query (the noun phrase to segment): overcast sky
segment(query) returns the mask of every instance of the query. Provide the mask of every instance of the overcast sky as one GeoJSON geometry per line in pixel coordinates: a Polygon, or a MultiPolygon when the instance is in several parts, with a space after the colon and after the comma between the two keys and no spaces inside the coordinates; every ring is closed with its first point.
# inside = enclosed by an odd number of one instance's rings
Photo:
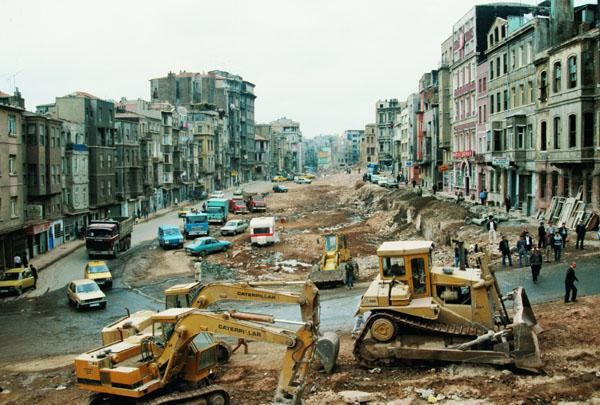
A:
{"type": "MultiPolygon", "coordinates": [[[[416,89],[420,74],[437,67],[440,57],[440,43],[451,34],[451,25],[476,4],[487,3],[473,0],[375,0],[363,1],[345,0],[159,1],[64,1],[0,0],[1,28],[0,90],[12,93],[15,83],[20,88],[29,110],[34,110],[36,105],[54,101],[55,97],[82,90],[104,98],[117,100],[121,97],[149,99],[149,79],[182,70],[199,72],[220,69],[238,74],[256,85],[256,122],[268,122],[283,116],[299,121],[304,135],[310,137],[320,134],[337,134],[347,129],[364,129],[365,124],[374,121],[376,100],[386,98],[404,98],[416,89]]],[[[521,3],[535,4],[530,0],[521,3]]]]}

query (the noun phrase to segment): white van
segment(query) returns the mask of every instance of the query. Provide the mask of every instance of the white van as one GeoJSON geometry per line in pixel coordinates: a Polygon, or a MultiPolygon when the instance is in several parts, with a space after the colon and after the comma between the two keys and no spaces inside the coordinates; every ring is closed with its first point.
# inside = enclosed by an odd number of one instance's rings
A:
{"type": "Polygon", "coordinates": [[[265,245],[279,242],[279,235],[275,228],[275,217],[259,217],[251,219],[249,226],[251,240],[251,244],[265,245]]]}

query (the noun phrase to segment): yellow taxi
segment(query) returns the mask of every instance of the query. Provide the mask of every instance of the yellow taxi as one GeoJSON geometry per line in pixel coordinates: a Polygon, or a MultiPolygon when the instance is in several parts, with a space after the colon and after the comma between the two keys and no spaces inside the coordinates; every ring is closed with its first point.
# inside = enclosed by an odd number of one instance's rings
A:
{"type": "Polygon", "coordinates": [[[99,286],[103,286],[107,288],[112,288],[112,275],[105,261],[91,261],[86,264],[84,271],[84,278],[86,279],[95,281],[99,286]]]}
{"type": "Polygon", "coordinates": [[[282,182],[287,180],[287,178],[283,176],[279,175],[278,176],[274,176],[271,181],[274,182],[282,182]]]}
{"type": "Polygon", "coordinates": [[[189,207],[183,207],[179,209],[178,213],[178,217],[180,218],[184,218],[186,217],[188,213],[192,212],[192,209],[189,207]]]}
{"type": "Polygon", "coordinates": [[[308,172],[304,174],[303,177],[307,179],[315,179],[315,175],[311,173],[308,172]]]}
{"type": "Polygon", "coordinates": [[[11,293],[15,293],[20,296],[23,292],[23,291],[29,288],[33,288],[35,285],[35,280],[31,271],[29,268],[13,268],[4,272],[0,277],[0,293],[4,294],[11,293]]]}

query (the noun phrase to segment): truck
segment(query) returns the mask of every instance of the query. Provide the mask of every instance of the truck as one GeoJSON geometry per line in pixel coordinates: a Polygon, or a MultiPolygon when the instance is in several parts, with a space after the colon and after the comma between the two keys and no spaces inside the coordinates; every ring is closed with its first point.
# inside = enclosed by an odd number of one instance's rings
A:
{"type": "Polygon", "coordinates": [[[119,252],[127,250],[131,247],[131,238],[134,222],[134,217],[115,217],[110,219],[98,220],[91,220],[86,232],[86,247],[89,259],[96,255],[109,255],[115,258],[119,252]]]}
{"type": "Polygon", "coordinates": [[[234,214],[244,214],[248,213],[248,206],[247,206],[245,201],[244,201],[243,197],[236,197],[234,196],[233,198],[229,200],[229,211],[234,214]]]}
{"type": "Polygon", "coordinates": [[[258,194],[254,194],[246,197],[246,201],[247,205],[252,212],[262,211],[266,211],[267,208],[265,199],[262,195],[258,194]]]}
{"type": "Polygon", "coordinates": [[[271,245],[280,241],[279,235],[275,228],[275,217],[259,217],[257,218],[252,218],[249,225],[250,231],[251,245],[271,245]]]}
{"type": "Polygon", "coordinates": [[[190,212],[185,216],[184,221],[184,236],[187,240],[191,237],[200,236],[207,236],[209,233],[209,228],[208,215],[205,213],[198,213],[190,212]]]}
{"type": "Polygon", "coordinates": [[[221,198],[213,198],[206,201],[206,213],[208,217],[208,223],[219,223],[223,224],[227,221],[228,213],[228,207],[229,203],[227,199],[221,198]]]}

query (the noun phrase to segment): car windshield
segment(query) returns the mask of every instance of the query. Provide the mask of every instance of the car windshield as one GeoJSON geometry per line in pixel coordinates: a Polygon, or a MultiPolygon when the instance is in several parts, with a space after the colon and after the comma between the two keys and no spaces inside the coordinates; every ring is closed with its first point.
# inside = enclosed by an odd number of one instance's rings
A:
{"type": "Polygon", "coordinates": [[[221,213],[222,211],[223,210],[219,207],[208,207],[207,210],[208,213],[221,213]]]}
{"type": "Polygon", "coordinates": [[[95,283],[87,283],[83,284],[77,285],[76,290],[77,293],[86,293],[99,291],[99,286],[95,283]]]}
{"type": "Polygon", "coordinates": [[[87,236],[92,237],[108,237],[112,236],[112,230],[110,229],[91,229],[87,231],[87,236]]]}
{"type": "Polygon", "coordinates": [[[237,226],[238,224],[238,222],[236,221],[228,221],[225,226],[231,227],[232,226],[237,226]]]}
{"type": "Polygon", "coordinates": [[[196,215],[192,216],[188,215],[186,218],[186,222],[189,223],[202,223],[207,222],[207,216],[205,215],[196,215]]]}
{"type": "Polygon", "coordinates": [[[19,277],[20,273],[18,272],[12,272],[10,273],[4,273],[3,277],[1,278],[4,280],[19,280],[19,277]]]}
{"type": "Polygon", "coordinates": [[[325,237],[325,247],[326,251],[330,252],[331,251],[335,251],[336,249],[336,236],[334,235],[329,235],[325,237]]]}
{"type": "Polygon", "coordinates": [[[178,235],[180,234],[179,230],[175,229],[166,229],[165,231],[164,229],[164,234],[167,235],[171,236],[178,235]]]}
{"type": "Polygon", "coordinates": [[[88,272],[91,273],[97,273],[108,272],[109,270],[107,266],[108,265],[102,264],[104,265],[99,265],[89,266],[88,268],[88,272]]]}

